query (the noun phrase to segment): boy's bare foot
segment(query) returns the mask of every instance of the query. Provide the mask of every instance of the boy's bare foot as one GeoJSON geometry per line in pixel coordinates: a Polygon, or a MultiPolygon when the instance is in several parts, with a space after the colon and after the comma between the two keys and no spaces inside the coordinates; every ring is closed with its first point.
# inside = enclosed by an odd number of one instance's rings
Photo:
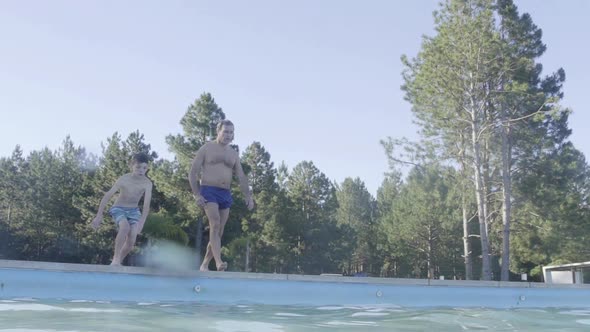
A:
{"type": "Polygon", "coordinates": [[[222,262],[221,264],[217,265],[217,271],[224,271],[226,270],[228,265],[227,264],[226,262],[222,262]]]}
{"type": "Polygon", "coordinates": [[[209,271],[208,266],[209,265],[205,265],[204,263],[200,266],[199,270],[202,272],[204,272],[209,271]]]}

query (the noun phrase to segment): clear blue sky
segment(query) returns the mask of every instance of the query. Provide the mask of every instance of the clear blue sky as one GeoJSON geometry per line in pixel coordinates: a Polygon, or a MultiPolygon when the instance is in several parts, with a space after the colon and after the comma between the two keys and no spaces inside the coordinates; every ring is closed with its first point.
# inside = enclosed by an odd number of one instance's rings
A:
{"type": "MultiPolygon", "coordinates": [[[[283,160],[291,168],[303,160],[310,160],[331,179],[341,182],[345,177],[360,177],[374,195],[387,169],[386,157],[378,141],[388,136],[415,139],[417,128],[413,125],[409,104],[403,100],[400,55],[414,56],[419,51],[422,34],[433,35],[432,12],[438,8],[436,0],[403,1],[275,0],[221,1],[57,0],[53,1],[1,0],[0,8],[0,156],[8,156],[19,143],[27,153],[47,146],[55,150],[67,135],[90,152],[100,154],[100,144],[116,131],[125,136],[138,129],[161,157],[172,159],[164,139],[166,135],[181,133],[179,121],[190,104],[203,92],[211,92],[228,117],[236,123],[236,142],[243,149],[254,141],[261,141],[277,166],[283,160]]],[[[548,49],[542,60],[546,74],[563,66],[567,75],[563,105],[575,110],[569,121],[573,130],[572,141],[587,157],[590,153],[590,116],[586,110],[590,72],[588,39],[590,2],[585,0],[549,1],[515,1],[521,12],[529,12],[538,26],[542,28],[548,49]]]]}

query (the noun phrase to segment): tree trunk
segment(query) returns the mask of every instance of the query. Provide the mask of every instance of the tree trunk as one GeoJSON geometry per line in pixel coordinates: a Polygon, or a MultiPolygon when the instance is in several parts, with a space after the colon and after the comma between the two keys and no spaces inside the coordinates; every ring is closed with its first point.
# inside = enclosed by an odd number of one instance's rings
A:
{"type": "Polygon", "coordinates": [[[12,206],[9,202],[7,213],[7,223],[9,227],[11,224],[12,207],[12,206]]]}
{"type": "Polygon", "coordinates": [[[473,275],[472,271],[473,269],[471,256],[471,252],[469,240],[468,216],[466,202],[464,196],[462,199],[462,208],[463,230],[463,237],[464,253],[463,258],[464,256],[465,272],[465,280],[473,280],[473,275]]]}
{"type": "Polygon", "coordinates": [[[246,246],[245,261],[245,272],[250,272],[250,253],[251,249],[250,244],[250,238],[247,238],[246,246]]]}
{"type": "Polygon", "coordinates": [[[432,267],[432,254],[433,248],[432,229],[430,226],[428,229],[428,239],[427,260],[427,269],[428,279],[433,279],[434,277],[432,267]]]}
{"type": "Polygon", "coordinates": [[[507,122],[505,116],[505,109],[502,110],[503,124],[501,133],[502,139],[502,190],[503,199],[502,212],[503,229],[502,250],[502,255],[501,278],[502,281],[509,281],[510,255],[510,235],[511,213],[511,170],[511,147],[509,135],[510,135],[510,126],[507,122]]]}
{"type": "MultiPolygon", "coordinates": [[[[469,239],[469,224],[467,202],[465,194],[468,191],[463,189],[461,194],[462,200],[462,210],[463,232],[463,241],[464,251],[463,255],[465,267],[465,280],[473,280],[473,270],[472,255],[469,239]]],[[[461,163],[461,172],[460,174],[464,177],[461,179],[462,187],[464,186],[463,178],[467,178],[468,168],[466,163],[465,152],[466,145],[464,136],[461,132],[460,136],[461,138],[461,150],[459,154],[459,158],[461,163]]]]}
{"type": "Polygon", "coordinates": [[[475,103],[472,98],[471,103],[471,113],[472,117],[471,128],[471,133],[473,153],[474,181],[476,198],[478,209],[478,214],[480,229],[480,233],[482,256],[482,280],[491,280],[491,268],[489,250],[489,248],[487,214],[487,202],[484,183],[484,177],[482,173],[481,148],[479,134],[480,129],[478,116],[475,103]]]}

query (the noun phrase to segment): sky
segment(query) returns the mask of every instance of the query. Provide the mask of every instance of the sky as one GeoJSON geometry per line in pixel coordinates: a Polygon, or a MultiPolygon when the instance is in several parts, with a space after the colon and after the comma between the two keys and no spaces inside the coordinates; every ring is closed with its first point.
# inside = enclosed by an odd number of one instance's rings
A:
{"type": "MultiPolygon", "coordinates": [[[[161,158],[174,159],[165,142],[165,136],[183,132],[179,122],[189,106],[204,92],[210,92],[227,117],[235,123],[236,142],[242,150],[254,141],[261,142],[277,167],[283,161],[291,169],[301,161],[311,161],[329,178],[340,183],[347,177],[359,177],[374,196],[388,170],[386,155],[379,141],[388,137],[418,140],[418,130],[402,91],[402,55],[414,56],[419,52],[422,35],[434,36],[432,12],[438,8],[438,0],[397,1],[295,0],[280,1],[268,0],[233,1],[203,0],[166,1],[114,0],[1,0],[0,8],[0,157],[8,157],[18,143],[26,154],[47,147],[56,150],[68,134],[77,145],[96,155],[101,155],[101,144],[116,131],[124,138],[138,129],[161,158]]],[[[590,8],[590,0],[514,0],[520,11],[530,13],[535,24],[542,29],[547,51],[539,60],[546,76],[561,67],[567,72],[562,105],[573,110],[570,120],[571,140],[586,156],[590,155],[590,119],[585,100],[590,75],[587,14],[590,8]]]]}

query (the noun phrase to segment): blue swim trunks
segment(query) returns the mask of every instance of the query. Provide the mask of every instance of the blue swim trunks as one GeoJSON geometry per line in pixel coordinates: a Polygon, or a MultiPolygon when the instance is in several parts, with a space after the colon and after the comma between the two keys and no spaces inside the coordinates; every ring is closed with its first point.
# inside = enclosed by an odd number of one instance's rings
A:
{"type": "Polygon", "coordinates": [[[113,206],[109,211],[110,214],[115,221],[118,227],[120,221],[125,217],[130,225],[136,224],[139,220],[141,216],[141,213],[138,207],[131,207],[113,206]]]}
{"type": "Polygon", "coordinates": [[[233,201],[231,194],[231,192],[227,189],[211,186],[202,186],[200,187],[200,191],[201,197],[202,195],[206,202],[218,203],[219,209],[227,209],[232,205],[233,201]]]}

